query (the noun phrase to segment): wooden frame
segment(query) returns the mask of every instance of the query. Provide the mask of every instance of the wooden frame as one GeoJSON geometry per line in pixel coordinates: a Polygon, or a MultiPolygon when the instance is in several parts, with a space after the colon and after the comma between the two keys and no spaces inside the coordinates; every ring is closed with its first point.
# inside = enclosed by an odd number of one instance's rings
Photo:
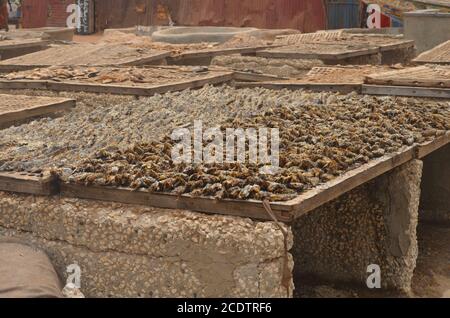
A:
{"type": "MultiPolygon", "coordinates": [[[[18,43],[2,43],[3,41],[0,41],[0,52],[4,50],[13,50],[26,48],[39,47],[44,47],[51,43],[49,42],[51,41],[41,40],[23,40],[22,42],[19,40],[13,40],[11,41],[16,41],[18,43]]],[[[8,40],[4,41],[8,42],[8,40]]]]}
{"type": "Polygon", "coordinates": [[[413,40],[403,40],[398,43],[386,44],[378,44],[378,45],[380,48],[380,52],[384,53],[387,52],[395,50],[413,48],[415,45],[415,41],[413,40]]]}
{"type": "MultiPolygon", "coordinates": [[[[112,65],[107,64],[91,65],[77,65],[80,66],[100,66],[105,67],[109,66],[113,67],[122,66],[139,66],[147,64],[152,64],[165,62],[163,61],[170,56],[170,52],[160,52],[157,54],[143,55],[142,57],[136,58],[130,61],[126,61],[118,64],[112,65]]],[[[0,62],[0,72],[4,73],[9,72],[23,71],[38,68],[44,68],[54,66],[49,64],[45,65],[37,64],[8,64],[8,60],[0,62]]],[[[61,66],[69,66],[67,65],[58,65],[61,66]]]]}
{"type": "Polygon", "coordinates": [[[57,194],[59,191],[59,182],[55,176],[47,175],[42,177],[37,175],[24,173],[10,172],[0,172],[0,191],[13,192],[37,195],[47,196],[57,194]]]}
{"type": "MultiPolygon", "coordinates": [[[[208,213],[232,215],[263,220],[272,220],[260,201],[220,200],[215,200],[211,198],[194,198],[186,195],[180,196],[168,194],[156,194],[143,191],[135,191],[131,189],[93,186],[85,186],[65,183],[61,183],[61,195],[69,197],[133,204],[137,204],[161,208],[178,209],[184,209],[208,213]]],[[[299,217],[332,200],[366,182],[392,169],[413,159],[414,153],[414,147],[406,151],[392,156],[388,156],[348,172],[332,181],[304,193],[291,201],[271,203],[271,207],[278,220],[284,222],[290,222],[299,217]]]]}
{"type": "Polygon", "coordinates": [[[363,84],[362,87],[362,94],[375,95],[385,95],[418,97],[443,98],[450,99],[450,89],[444,88],[420,87],[398,86],[376,85],[371,85],[363,84]]]}
{"type": "MultiPolygon", "coordinates": [[[[341,176],[327,183],[310,190],[287,202],[271,202],[271,207],[278,220],[284,222],[289,222],[331,201],[365,183],[374,179],[385,173],[414,159],[419,159],[433,152],[450,143],[450,131],[443,136],[439,137],[433,141],[424,144],[405,148],[397,153],[379,158],[357,168],[349,171],[341,176]]],[[[93,186],[85,186],[73,184],[61,183],[61,194],[65,196],[104,201],[146,205],[160,208],[179,209],[184,209],[208,213],[240,216],[263,220],[272,220],[260,201],[251,200],[247,201],[233,200],[217,200],[210,198],[194,198],[187,195],[178,196],[169,194],[157,194],[144,191],[135,191],[131,189],[93,186]]]]}
{"type": "Polygon", "coordinates": [[[2,129],[13,125],[16,123],[21,123],[26,120],[33,118],[56,113],[64,111],[76,107],[76,101],[72,99],[66,99],[56,98],[55,102],[51,102],[44,104],[37,104],[31,107],[18,109],[6,113],[0,114],[0,129],[2,129]]]}
{"type": "Polygon", "coordinates": [[[205,58],[212,58],[218,56],[238,54],[254,54],[258,51],[270,48],[277,47],[279,46],[256,46],[254,47],[238,48],[216,49],[212,49],[196,51],[185,52],[178,55],[174,55],[167,57],[168,64],[176,63],[180,63],[184,60],[196,59],[205,58]]]}
{"type": "Polygon", "coordinates": [[[276,75],[264,74],[255,73],[239,71],[234,71],[233,78],[235,81],[250,82],[261,82],[277,80],[288,80],[289,78],[277,76],[276,75]]]}
{"type": "MultiPolygon", "coordinates": [[[[51,195],[59,193],[63,196],[85,199],[133,204],[172,209],[183,209],[214,214],[232,215],[262,220],[272,220],[271,216],[267,213],[261,201],[217,200],[212,198],[192,197],[185,195],[180,196],[169,194],[156,194],[141,190],[137,191],[127,188],[119,188],[95,186],[85,186],[67,183],[56,180],[51,176],[42,177],[30,176],[23,173],[0,173],[0,191],[16,192],[40,195],[51,195]]],[[[310,190],[287,202],[271,202],[271,207],[278,220],[284,222],[290,222],[358,187],[412,160],[422,158],[450,143],[450,131],[446,134],[424,144],[404,148],[396,153],[379,158],[350,171],[335,179],[310,190]]]]}
{"type": "MultiPolygon", "coordinates": [[[[300,51],[296,51],[293,47],[292,51],[282,50],[278,51],[276,50],[265,50],[256,52],[256,56],[270,58],[275,58],[298,59],[316,59],[330,61],[338,61],[354,57],[364,56],[376,54],[380,52],[380,48],[362,48],[351,50],[346,51],[348,52],[336,53],[331,53],[327,52],[323,53],[305,53],[300,51]]],[[[328,44],[322,44],[325,46],[328,44]]]]}
{"type": "Polygon", "coordinates": [[[372,85],[406,86],[413,87],[449,88],[450,88],[450,67],[436,66],[432,68],[427,66],[417,66],[419,67],[414,67],[391,71],[372,74],[365,77],[365,83],[372,85]]]}
{"type": "Polygon", "coordinates": [[[173,91],[178,91],[188,89],[199,88],[209,84],[213,85],[227,82],[233,79],[233,72],[214,72],[214,74],[208,75],[200,79],[188,80],[158,85],[138,86],[132,86],[108,84],[100,84],[73,82],[60,82],[41,80],[0,80],[0,89],[34,89],[43,90],[66,91],[116,94],[125,95],[150,96],[158,93],[160,94],[173,91]]]}

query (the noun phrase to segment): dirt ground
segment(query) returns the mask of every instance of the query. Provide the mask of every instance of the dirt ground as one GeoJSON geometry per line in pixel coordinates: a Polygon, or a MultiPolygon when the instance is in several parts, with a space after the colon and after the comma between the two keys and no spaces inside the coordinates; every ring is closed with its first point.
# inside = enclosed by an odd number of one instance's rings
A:
{"type": "Polygon", "coordinates": [[[79,35],[75,34],[73,40],[73,41],[79,43],[95,43],[100,41],[103,35],[103,32],[97,32],[97,33],[90,35],[79,35]]]}
{"type": "Polygon", "coordinates": [[[424,298],[450,298],[450,225],[420,224],[418,229],[419,251],[419,257],[413,280],[412,292],[408,294],[381,290],[375,291],[348,285],[337,284],[335,285],[325,284],[314,278],[310,277],[304,277],[300,278],[301,282],[297,282],[296,297],[303,298],[393,298],[403,297],[424,298]]]}

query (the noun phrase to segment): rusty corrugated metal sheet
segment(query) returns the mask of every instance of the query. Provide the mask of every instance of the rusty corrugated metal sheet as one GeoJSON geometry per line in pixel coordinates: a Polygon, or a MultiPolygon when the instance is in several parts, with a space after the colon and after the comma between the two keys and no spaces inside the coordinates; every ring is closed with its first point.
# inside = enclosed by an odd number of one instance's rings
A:
{"type": "Polygon", "coordinates": [[[33,28],[46,27],[48,20],[48,10],[49,0],[24,0],[22,4],[22,26],[25,28],[33,28]]]}
{"type": "Polygon", "coordinates": [[[171,19],[177,25],[194,26],[198,25],[219,26],[250,26],[262,28],[291,28],[298,29],[304,32],[311,32],[326,28],[326,10],[323,1],[319,0],[95,0],[96,10],[96,21],[97,29],[128,27],[136,25],[167,25],[171,19]]]}

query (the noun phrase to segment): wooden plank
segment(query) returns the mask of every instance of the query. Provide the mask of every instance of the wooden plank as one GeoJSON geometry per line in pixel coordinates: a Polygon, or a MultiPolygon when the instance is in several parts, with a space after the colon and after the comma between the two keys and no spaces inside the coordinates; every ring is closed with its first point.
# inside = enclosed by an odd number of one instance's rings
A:
{"type": "Polygon", "coordinates": [[[5,89],[25,89],[30,88],[43,90],[66,91],[104,93],[127,95],[150,96],[159,93],[163,93],[188,89],[193,89],[202,87],[208,84],[213,85],[227,82],[232,80],[233,76],[233,72],[218,72],[215,74],[209,75],[198,79],[181,81],[159,85],[142,86],[132,86],[109,84],[100,84],[73,82],[38,81],[32,80],[20,80],[14,81],[4,80],[0,80],[0,88],[5,89]]]}
{"type": "Polygon", "coordinates": [[[55,177],[51,176],[52,175],[40,176],[31,174],[12,172],[0,172],[0,191],[12,192],[46,196],[55,194],[59,192],[58,183],[55,177]]]}
{"type": "Polygon", "coordinates": [[[24,39],[26,40],[10,40],[0,41],[0,52],[4,50],[13,50],[26,48],[39,47],[44,47],[51,43],[49,42],[51,41],[39,40],[30,40],[24,39]]]}
{"type": "Polygon", "coordinates": [[[380,50],[381,52],[385,52],[395,50],[402,49],[413,48],[415,45],[415,41],[413,40],[405,40],[397,43],[383,44],[380,45],[380,50]]]}
{"type": "Polygon", "coordinates": [[[279,46],[257,46],[255,47],[234,48],[220,49],[215,49],[196,51],[187,52],[176,55],[171,56],[166,59],[170,62],[179,62],[183,60],[189,59],[206,58],[211,58],[217,56],[229,55],[238,54],[252,54],[258,51],[270,48],[277,47],[279,46]]]}
{"type": "Polygon", "coordinates": [[[46,90],[47,88],[47,81],[41,80],[18,80],[12,81],[4,80],[0,80],[0,88],[3,89],[29,89],[46,90]]]}
{"type": "Polygon", "coordinates": [[[268,58],[272,58],[301,59],[315,59],[335,61],[346,59],[348,58],[375,54],[379,53],[379,48],[367,48],[345,52],[338,53],[322,52],[302,52],[300,47],[298,51],[292,50],[293,51],[281,50],[265,50],[256,52],[256,56],[268,58]]]}
{"type": "Polygon", "coordinates": [[[435,80],[429,79],[431,80],[417,79],[413,78],[409,79],[388,79],[374,78],[368,77],[366,81],[367,84],[375,85],[400,86],[418,87],[441,88],[450,88],[450,79],[446,80],[437,79],[435,80]]]}
{"type": "Polygon", "coordinates": [[[419,97],[439,98],[443,98],[450,99],[450,89],[442,88],[432,88],[418,87],[398,86],[394,86],[368,85],[364,84],[362,87],[362,94],[375,95],[385,95],[419,97]]]}
{"type": "Polygon", "coordinates": [[[290,82],[238,82],[234,83],[235,87],[240,88],[251,88],[260,87],[268,89],[279,90],[284,89],[295,90],[299,90],[304,89],[314,91],[332,91],[336,92],[349,93],[354,91],[359,92],[361,91],[361,84],[349,83],[304,83],[300,82],[296,83],[290,82]]]}
{"type": "MultiPolygon", "coordinates": [[[[170,56],[170,52],[166,52],[164,53],[156,54],[144,56],[140,58],[130,61],[119,64],[117,65],[124,66],[139,66],[149,64],[153,64],[151,63],[162,61],[168,57],[170,56]]],[[[118,66],[115,64],[111,65],[109,66],[118,66]]]]}
{"type": "MultiPolygon", "coordinates": [[[[263,220],[271,220],[270,216],[263,207],[262,202],[252,201],[222,200],[220,201],[209,198],[195,198],[187,196],[176,196],[168,194],[155,194],[144,191],[135,191],[125,188],[117,188],[93,186],[84,186],[66,183],[61,183],[61,193],[63,196],[104,201],[109,201],[130,204],[136,204],[160,208],[175,209],[181,209],[214,214],[218,214],[231,215],[263,220]]],[[[285,212],[277,209],[273,210],[279,221],[286,222],[292,221],[289,211],[290,207],[284,207],[285,212]]]]}
{"type": "Polygon", "coordinates": [[[430,154],[436,151],[450,143],[450,132],[448,132],[444,135],[439,137],[435,140],[418,146],[417,149],[417,154],[416,154],[418,159],[421,159],[430,154]]]}
{"type": "Polygon", "coordinates": [[[288,78],[276,76],[277,75],[262,74],[247,72],[238,71],[234,71],[233,79],[237,81],[250,82],[262,82],[276,80],[288,80],[288,78]]]}
{"type": "Polygon", "coordinates": [[[22,122],[25,120],[42,116],[56,113],[68,110],[76,106],[76,101],[71,99],[60,99],[59,101],[51,102],[45,104],[41,104],[37,103],[35,106],[24,108],[15,109],[10,112],[0,114],[0,130],[10,126],[15,124],[17,122],[22,122]]]}
{"type": "Polygon", "coordinates": [[[365,83],[368,84],[380,85],[397,86],[427,87],[444,88],[450,88],[450,68],[443,66],[431,66],[427,65],[427,66],[412,67],[393,71],[371,74],[365,77],[365,83]]]}
{"type": "MultiPolygon", "coordinates": [[[[43,182],[41,178],[11,173],[1,173],[0,178],[0,190],[16,192],[47,195],[56,193],[54,189],[60,189],[62,196],[104,201],[118,202],[128,204],[134,204],[171,209],[183,209],[207,213],[239,216],[262,220],[271,220],[261,201],[220,200],[204,197],[191,197],[187,195],[180,196],[169,194],[160,194],[150,193],[144,190],[135,191],[131,189],[95,186],[85,186],[66,183],[62,183],[57,186],[53,180],[43,182]],[[41,185],[46,184],[46,189],[41,185]]],[[[296,198],[287,202],[272,202],[271,206],[279,221],[290,222],[358,187],[414,159],[422,157],[442,147],[450,142],[450,132],[433,141],[425,144],[405,148],[395,154],[382,157],[352,170],[337,178],[302,194],[296,198]]]]}

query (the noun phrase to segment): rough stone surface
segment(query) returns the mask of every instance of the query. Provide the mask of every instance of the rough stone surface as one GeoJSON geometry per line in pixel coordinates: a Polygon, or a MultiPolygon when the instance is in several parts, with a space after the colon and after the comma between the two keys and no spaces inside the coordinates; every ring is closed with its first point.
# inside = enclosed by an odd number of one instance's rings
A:
{"type": "MultiPolygon", "coordinates": [[[[66,266],[77,263],[82,269],[82,292],[88,297],[281,297],[292,296],[293,284],[290,278],[289,295],[286,287],[282,285],[283,271],[286,253],[283,235],[274,222],[256,222],[242,218],[207,215],[185,211],[156,209],[139,206],[97,202],[82,200],[9,194],[0,192],[0,237],[14,237],[36,245],[47,252],[61,277],[67,277],[66,266]]],[[[292,247],[292,234],[289,230],[288,249],[292,247]]],[[[288,255],[289,269],[293,268],[292,256],[288,255]]]]}
{"type": "Polygon", "coordinates": [[[370,182],[311,212],[293,223],[294,241],[293,257],[295,262],[296,284],[301,283],[302,275],[314,275],[328,281],[354,283],[365,286],[368,275],[367,267],[372,264],[378,264],[381,269],[382,287],[385,288],[409,291],[418,253],[416,233],[420,192],[420,182],[423,163],[416,160],[402,166],[370,182]]]}
{"type": "Polygon", "coordinates": [[[420,218],[423,220],[441,223],[446,223],[450,224],[450,145],[448,145],[443,148],[431,154],[424,159],[424,173],[422,183],[422,193],[420,211],[420,218]]]}
{"type": "Polygon", "coordinates": [[[410,48],[406,48],[391,50],[382,53],[381,65],[382,64],[387,65],[391,65],[399,63],[403,64],[407,64],[411,62],[412,59],[416,57],[416,51],[415,47],[408,47],[410,48]]]}

